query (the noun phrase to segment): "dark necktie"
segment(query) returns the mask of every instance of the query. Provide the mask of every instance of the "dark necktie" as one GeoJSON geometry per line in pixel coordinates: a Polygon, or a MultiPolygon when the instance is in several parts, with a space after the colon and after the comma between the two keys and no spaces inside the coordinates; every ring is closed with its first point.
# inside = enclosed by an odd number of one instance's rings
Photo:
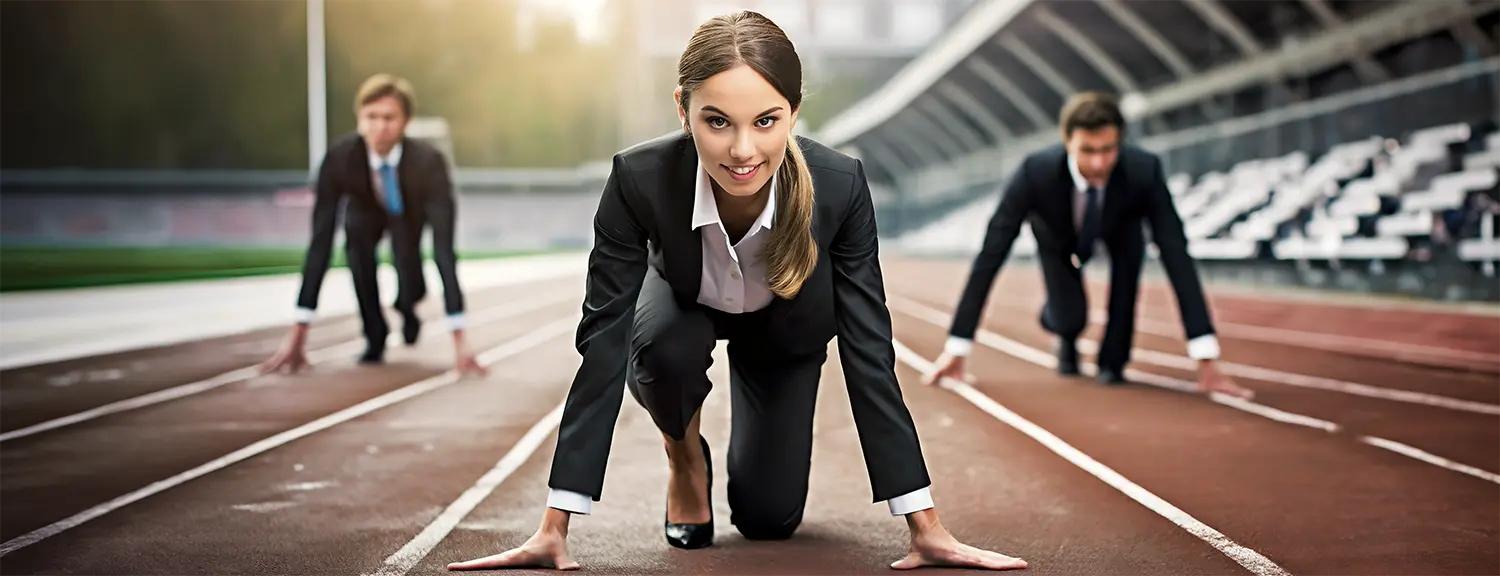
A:
{"type": "Polygon", "coordinates": [[[1099,192],[1097,188],[1090,186],[1085,192],[1085,203],[1082,221],[1078,231],[1078,241],[1075,251],[1080,266],[1086,263],[1092,256],[1099,233],[1100,221],[1098,196],[1099,192]]]}

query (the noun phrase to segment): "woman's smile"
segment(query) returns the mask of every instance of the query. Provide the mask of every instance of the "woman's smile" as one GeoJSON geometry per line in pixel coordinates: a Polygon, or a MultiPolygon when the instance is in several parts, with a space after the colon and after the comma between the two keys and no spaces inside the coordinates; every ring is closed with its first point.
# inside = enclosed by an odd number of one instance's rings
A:
{"type": "Polygon", "coordinates": [[[731,178],[738,182],[749,182],[757,175],[759,170],[763,163],[759,163],[751,165],[733,165],[735,166],[721,164],[721,167],[725,168],[731,178]]]}

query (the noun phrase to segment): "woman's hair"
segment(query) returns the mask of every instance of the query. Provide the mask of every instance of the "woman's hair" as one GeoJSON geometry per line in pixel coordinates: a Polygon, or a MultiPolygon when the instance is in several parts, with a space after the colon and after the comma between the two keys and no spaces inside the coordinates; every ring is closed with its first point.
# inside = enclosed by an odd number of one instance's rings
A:
{"type": "MultiPolygon", "coordinates": [[[[761,14],[750,10],[711,18],[696,29],[679,61],[678,84],[681,88],[680,106],[686,111],[692,92],[711,77],[741,64],[749,66],[774,87],[789,103],[793,111],[798,109],[803,98],[801,62],[792,43],[777,25],[761,14]]],[[[784,298],[793,298],[816,266],[818,254],[811,230],[814,196],[811,174],[795,137],[789,133],[783,162],[776,175],[779,182],[774,227],[764,252],[770,288],[775,295],[784,298]]]]}

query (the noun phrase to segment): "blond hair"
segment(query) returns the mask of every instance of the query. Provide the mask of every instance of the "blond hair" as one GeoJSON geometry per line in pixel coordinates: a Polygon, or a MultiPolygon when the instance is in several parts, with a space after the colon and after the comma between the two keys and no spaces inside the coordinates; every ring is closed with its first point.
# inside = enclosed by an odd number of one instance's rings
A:
{"type": "Polygon", "coordinates": [[[387,73],[378,73],[369,77],[360,85],[354,100],[354,107],[357,115],[359,109],[378,99],[393,96],[399,101],[407,118],[412,118],[416,103],[413,86],[406,79],[387,73]]]}

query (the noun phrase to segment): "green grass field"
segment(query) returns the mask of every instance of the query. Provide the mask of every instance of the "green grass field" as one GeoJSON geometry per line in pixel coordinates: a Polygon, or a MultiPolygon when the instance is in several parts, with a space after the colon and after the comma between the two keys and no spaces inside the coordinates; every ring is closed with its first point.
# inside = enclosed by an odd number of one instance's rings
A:
{"type": "MultiPolygon", "coordinates": [[[[86,247],[0,247],[0,292],[144,283],[291,273],[300,272],[305,250],[292,248],[155,247],[147,248],[86,247]]],[[[460,260],[483,259],[535,254],[540,252],[481,252],[459,252],[460,260]]],[[[331,260],[330,267],[344,267],[343,249],[336,249],[331,260]]],[[[389,250],[383,250],[382,261],[389,262],[389,250]]]]}

